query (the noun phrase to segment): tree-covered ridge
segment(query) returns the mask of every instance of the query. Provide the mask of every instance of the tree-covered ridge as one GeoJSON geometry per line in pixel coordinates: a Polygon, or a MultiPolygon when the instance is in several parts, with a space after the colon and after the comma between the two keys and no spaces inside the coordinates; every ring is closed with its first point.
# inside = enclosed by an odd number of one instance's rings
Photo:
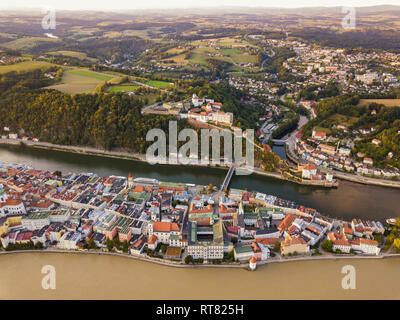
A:
{"type": "Polygon", "coordinates": [[[52,84],[60,78],[62,74],[62,68],[57,66],[52,67],[48,67],[43,69],[39,69],[27,72],[11,72],[4,74],[0,75],[0,94],[8,90],[12,89],[16,91],[21,90],[28,89],[36,89],[44,87],[52,84]],[[44,72],[57,72],[57,77],[53,80],[44,76],[44,72]]]}
{"type": "Polygon", "coordinates": [[[133,151],[143,153],[147,146],[145,139],[147,131],[153,128],[160,128],[167,133],[169,117],[151,116],[142,116],[140,112],[143,103],[140,99],[121,94],[78,94],[73,96],[53,90],[13,90],[0,95],[0,111],[3,116],[0,119],[0,127],[8,126],[15,130],[23,129],[28,134],[41,140],[64,145],[85,145],[108,149],[116,147],[128,148],[133,151]]]}
{"type": "MultiPolygon", "coordinates": [[[[144,153],[149,145],[145,140],[146,134],[150,129],[159,128],[167,133],[169,120],[177,120],[171,116],[145,116],[141,114],[141,109],[148,102],[140,96],[134,96],[118,93],[77,94],[72,95],[54,90],[40,89],[56,81],[45,77],[44,73],[49,71],[62,72],[60,67],[55,66],[48,70],[38,70],[30,72],[5,74],[0,77],[0,111],[3,115],[0,119],[0,128],[7,126],[16,132],[23,129],[25,135],[58,144],[71,145],[83,145],[106,149],[119,148],[126,148],[139,153],[144,153]]],[[[179,82],[177,86],[170,94],[164,93],[165,98],[170,97],[177,99],[188,99],[195,93],[203,97],[207,97],[222,103],[222,111],[234,113],[235,125],[247,129],[255,128],[255,124],[264,110],[258,106],[246,105],[241,102],[244,98],[243,93],[225,83],[211,83],[201,78],[187,82],[179,82]]],[[[186,120],[179,120],[177,128],[190,127],[186,120]]]]}

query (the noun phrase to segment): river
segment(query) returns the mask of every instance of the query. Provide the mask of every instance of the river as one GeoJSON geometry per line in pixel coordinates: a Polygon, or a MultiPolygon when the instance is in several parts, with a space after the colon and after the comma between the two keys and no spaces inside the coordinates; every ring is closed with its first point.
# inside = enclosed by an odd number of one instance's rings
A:
{"type": "Polygon", "coordinates": [[[276,263],[258,267],[254,273],[241,268],[175,268],[115,256],[65,253],[19,253],[0,256],[0,299],[175,299],[179,300],[186,299],[400,299],[399,291],[400,279],[397,275],[400,265],[400,258],[381,259],[339,260],[334,261],[328,260],[276,263]],[[56,290],[42,290],[41,281],[44,276],[41,272],[43,265],[54,265],[56,273],[56,290]],[[341,285],[344,275],[340,272],[345,264],[354,266],[356,273],[356,290],[344,290],[341,285]]]}
{"type": "MultiPolygon", "coordinates": [[[[275,195],[281,198],[292,200],[300,204],[316,209],[323,214],[333,217],[347,219],[358,218],[384,221],[386,218],[400,216],[400,190],[396,189],[365,185],[342,181],[338,189],[330,189],[300,185],[253,174],[249,176],[234,176],[231,187],[258,191],[275,195]]],[[[34,166],[36,168],[46,170],[60,170],[64,173],[69,172],[92,172],[101,175],[120,175],[127,176],[130,171],[134,177],[147,177],[154,178],[164,181],[170,181],[201,184],[207,185],[211,183],[217,186],[221,184],[226,173],[225,170],[214,168],[152,165],[142,162],[95,156],[69,153],[65,152],[36,149],[25,147],[0,145],[0,161],[12,163],[21,163],[34,166]]]]}

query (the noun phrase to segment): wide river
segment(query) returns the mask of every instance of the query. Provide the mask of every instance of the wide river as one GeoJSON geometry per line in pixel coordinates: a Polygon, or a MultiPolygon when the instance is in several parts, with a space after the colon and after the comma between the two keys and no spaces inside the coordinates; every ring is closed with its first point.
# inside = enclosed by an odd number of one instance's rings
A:
{"type": "MultiPolygon", "coordinates": [[[[400,216],[400,189],[363,185],[345,181],[341,181],[338,189],[330,189],[300,185],[253,174],[249,176],[234,176],[230,187],[262,192],[278,196],[284,199],[292,200],[299,204],[314,208],[324,215],[349,220],[353,218],[374,219],[383,221],[387,218],[400,216]]],[[[143,162],[78,154],[56,151],[43,150],[17,146],[10,146],[0,145],[0,161],[12,163],[20,163],[34,166],[36,168],[46,170],[59,170],[63,172],[91,172],[101,175],[118,175],[127,176],[130,171],[134,177],[144,177],[155,178],[162,181],[182,182],[220,186],[227,171],[219,169],[195,167],[151,165],[143,162]]]]}
{"type": "Polygon", "coordinates": [[[177,268],[164,266],[117,256],[65,253],[18,253],[7,255],[0,255],[0,299],[163,299],[334,299],[400,299],[400,277],[397,276],[400,265],[400,258],[378,259],[365,259],[327,260],[277,263],[261,266],[253,273],[242,268],[177,268]],[[55,267],[55,290],[44,290],[41,285],[44,275],[41,271],[46,264],[55,267]],[[355,269],[355,289],[342,289],[342,279],[346,276],[340,272],[345,265],[352,265],[355,269]]]}

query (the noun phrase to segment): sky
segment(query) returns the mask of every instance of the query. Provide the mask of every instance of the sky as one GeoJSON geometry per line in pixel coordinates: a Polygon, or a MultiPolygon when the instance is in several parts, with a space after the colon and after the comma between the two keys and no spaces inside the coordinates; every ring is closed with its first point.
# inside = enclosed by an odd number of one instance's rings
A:
{"type": "Polygon", "coordinates": [[[278,0],[192,0],[107,0],[18,0],[6,1],[2,0],[0,3],[0,9],[14,8],[36,8],[51,7],[56,9],[79,10],[111,10],[134,9],[163,9],[186,8],[214,7],[219,6],[276,7],[289,8],[318,6],[326,6],[330,7],[337,6],[348,6],[355,7],[379,5],[385,4],[400,5],[400,0],[278,0]]]}

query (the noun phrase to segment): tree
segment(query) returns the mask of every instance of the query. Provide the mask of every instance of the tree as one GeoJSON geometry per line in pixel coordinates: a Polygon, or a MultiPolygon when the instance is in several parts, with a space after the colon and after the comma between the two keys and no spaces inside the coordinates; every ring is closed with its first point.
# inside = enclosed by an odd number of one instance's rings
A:
{"type": "Polygon", "coordinates": [[[56,170],[55,172],[54,170],[54,175],[57,175],[55,176],[61,177],[62,176],[62,172],[58,170],[56,170]]]}
{"type": "Polygon", "coordinates": [[[106,240],[106,244],[108,251],[111,251],[109,252],[113,251],[114,244],[113,240],[112,240],[108,238],[106,240]]]}
{"type": "Polygon", "coordinates": [[[123,252],[128,253],[129,249],[129,245],[127,241],[125,240],[124,242],[123,240],[122,247],[123,252]]]}
{"type": "Polygon", "coordinates": [[[161,250],[163,254],[165,254],[167,250],[167,246],[164,244],[161,245],[161,250]]]}
{"type": "Polygon", "coordinates": [[[400,239],[398,238],[396,238],[393,242],[393,247],[395,250],[395,251],[399,253],[400,251],[400,239]]]}
{"type": "Polygon", "coordinates": [[[38,241],[34,246],[35,249],[43,249],[43,245],[42,242],[38,241]]]}
{"type": "Polygon", "coordinates": [[[97,249],[97,246],[94,240],[93,239],[89,239],[88,244],[88,249],[97,249]]]}
{"type": "Polygon", "coordinates": [[[279,241],[278,240],[274,243],[274,247],[273,250],[277,252],[280,250],[281,245],[279,241]]]}
{"type": "Polygon", "coordinates": [[[192,256],[191,255],[187,255],[185,258],[185,264],[193,264],[194,262],[194,260],[192,256]]]}
{"type": "Polygon", "coordinates": [[[325,240],[322,244],[321,247],[327,252],[332,252],[333,250],[333,241],[329,240],[325,240]]]}

